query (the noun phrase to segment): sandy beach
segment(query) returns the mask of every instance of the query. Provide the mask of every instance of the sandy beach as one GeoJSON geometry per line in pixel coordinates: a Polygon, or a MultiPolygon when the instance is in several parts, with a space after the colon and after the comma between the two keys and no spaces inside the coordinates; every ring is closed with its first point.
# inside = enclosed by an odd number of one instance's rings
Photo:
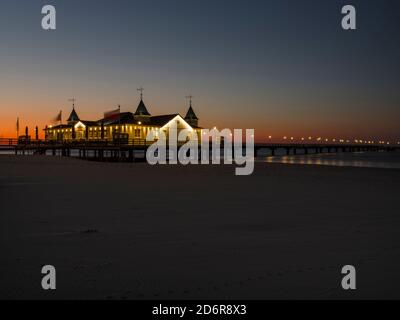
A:
{"type": "Polygon", "coordinates": [[[400,202],[398,198],[400,187],[400,170],[258,163],[252,176],[234,176],[234,166],[150,166],[144,163],[100,163],[55,157],[2,155],[0,159],[0,299],[195,299],[199,298],[218,299],[305,299],[400,298],[400,202]],[[357,291],[344,291],[341,287],[341,267],[349,263],[357,268],[357,291]],[[41,287],[41,267],[46,264],[55,265],[57,272],[57,291],[44,291],[41,287]]]}

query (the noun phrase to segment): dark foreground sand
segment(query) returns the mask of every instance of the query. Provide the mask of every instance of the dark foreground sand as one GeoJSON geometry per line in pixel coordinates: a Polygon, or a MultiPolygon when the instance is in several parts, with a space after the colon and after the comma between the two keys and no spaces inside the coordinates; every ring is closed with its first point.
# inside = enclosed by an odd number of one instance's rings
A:
{"type": "Polygon", "coordinates": [[[254,175],[245,177],[234,176],[233,166],[167,166],[151,167],[146,164],[106,164],[59,158],[0,156],[0,298],[81,299],[227,298],[231,299],[306,298],[400,298],[400,170],[324,167],[257,163],[254,175]],[[41,289],[41,265],[52,264],[57,268],[57,291],[46,292],[41,289]],[[341,289],[341,266],[352,263],[357,269],[357,290],[350,292],[341,289]],[[89,229],[99,232],[85,233],[89,229]]]}

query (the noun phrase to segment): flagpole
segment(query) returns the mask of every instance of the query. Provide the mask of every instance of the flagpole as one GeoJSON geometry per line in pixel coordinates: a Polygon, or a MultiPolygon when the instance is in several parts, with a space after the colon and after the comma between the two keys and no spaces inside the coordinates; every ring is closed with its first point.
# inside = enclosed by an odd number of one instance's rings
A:
{"type": "Polygon", "coordinates": [[[119,124],[121,124],[121,112],[120,109],[121,111],[121,106],[119,105],[118,104],[119,114],[119,124]]]}
{"type": "Polygon", "coordinates": [[[17,140],[19,137],[19,117],[17,117],[17,124],[16,128],[17,132],[17,140]]]}

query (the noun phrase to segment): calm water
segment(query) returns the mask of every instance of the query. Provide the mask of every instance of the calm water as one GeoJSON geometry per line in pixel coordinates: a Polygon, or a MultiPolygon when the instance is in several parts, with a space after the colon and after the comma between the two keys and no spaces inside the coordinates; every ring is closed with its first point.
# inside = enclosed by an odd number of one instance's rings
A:
{"type": "Polygon", "coordinates": [[[267,155],[258,157],[257,161],[273,163],[298,164],[311,165],[347,166],[358,167],[363,167],[400,169],[400,152],[360,152],[358,153],[333,153],[329,154],[289,155],[290,156],[282,155],[278,155],[273,157],[267,155]]]}
{"type": "MultiPolygon", "coordinates": [[[[263,154],[260,151],[260,154],[255,161],[260,162],[293,164],[316,165],[341,166],[364,167],[381,168],[400,169],[400,152],[370,152],[348,153],[312,154],[306,155],[302,154],[285,156],[282,151],[282,155],[271,156],[267,153],[263,154]]],[[[0,150],[0,155],[7,154],[13,155],[15,153],[11,151],[0,150]]],[[[71,154],[76,157],[78,154],[71,154]]],[[[48,155],[52,155],[49,152],[48,155]]]]}

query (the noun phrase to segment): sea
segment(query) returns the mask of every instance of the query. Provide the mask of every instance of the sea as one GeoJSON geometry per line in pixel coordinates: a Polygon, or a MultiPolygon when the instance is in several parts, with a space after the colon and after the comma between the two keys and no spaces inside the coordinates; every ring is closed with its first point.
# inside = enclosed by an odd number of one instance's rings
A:
{"type": "MultiPolygon", "coordinates": [[[[377,152],[365,152],[343,153],[333,153],[307,154],[298,154],[302,151],[300,149],[297,155],[286,155],[283,149],[280,154],[278,149],[274,157],[267,152],[263,153],[261,149],[256,159],[256,162],[275,163],[309,165],[322,165],[329,166],[352,167],[364,167],[390,169],[400,169],[400,151],[386,152],[387,151],[377,152]]],[[[14,151],[4,150],[0,150],[0,155],[7,155],[5,154],[13,155],[14,151]]],[[[77,157],[78,153],[71,155],[77,157]]],[[[47,156],[51,156],[50,152],[47,156]]],[[[140,156],[143,157],[142,153],[140,156]]]]}
{"type": "Polygon", "coordinates": [[[384,151],[382,152],[364,152],[342,153],[332,153],[310,154],[306,155],[302,154],[293,155],[279,154],[272,156],[260,152],[256,160],[257,162],[278,163],[289,164],[312,165],[337,166],[344,167],[366,167],[373,168],[396,169],[400,169],[400,152],[398,151],[388,152],[384,151]]]}

